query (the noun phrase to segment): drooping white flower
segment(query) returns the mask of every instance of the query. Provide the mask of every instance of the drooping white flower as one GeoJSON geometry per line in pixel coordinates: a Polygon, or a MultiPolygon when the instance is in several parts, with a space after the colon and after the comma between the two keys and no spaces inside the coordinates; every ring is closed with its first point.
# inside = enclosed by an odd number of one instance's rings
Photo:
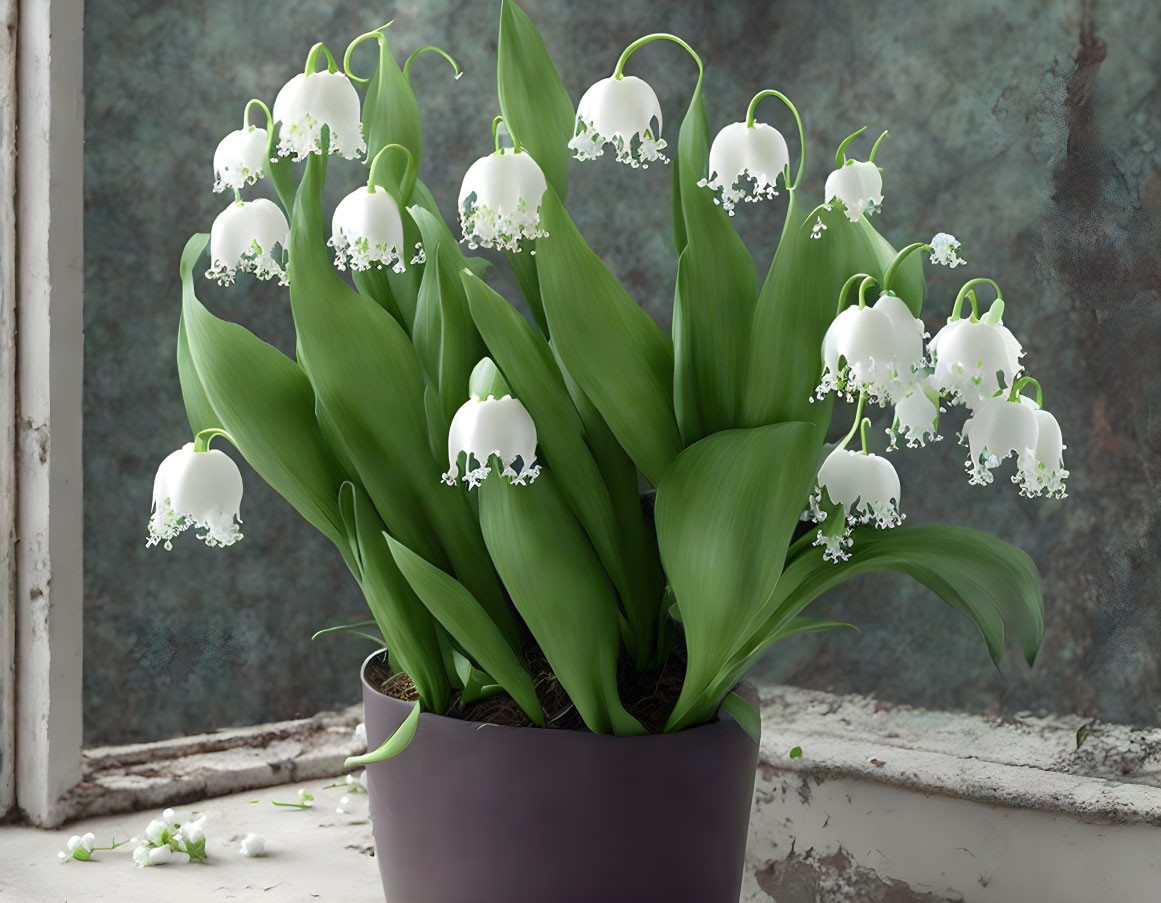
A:
{"type": "Polygon", "coordinates": [[[960,265],[966,264],[966,260],[957,254],[962,244],[952,235],[942,232],[936,234],[930,241],[931,250],[930,259],[933,264],[945,265],[952,269],[960,265]]]}
{"type": "Polygon", "coordinates": [[[154,866],[165,864],[171,860],[173,855],[173,851],[169,845],[163,845],[148,849],[148,857],[149,865],[154,866]]]}
{"type": "Polygon", "coordinates": [[[883,201],[881,172],[873,162],[848,160],[844,165],[831,172],[825,183],[824,201],[828,203],[836,199],[842,203],[845,214],[851,222],[857,222],[863,214],[869,216],[879,211],[883,201]]]}
{"type": "Polygon", "coordinates": [[[527,152],[506,148],[476,160],[466,172],[460,190],[458,203],[463,239],[472,250],[479,246],[519,252],[521,239],[531,240],[548,235],[540,226],[540,203],[547,184],[539,165],[527,152]]]}
{"type": "Polygon", "coordinates": [[[905,517],[899,510],[900,482],[894,467],[887,459],[874,454],[852,451],[839,447],[830,453],[819,469],[816,488],[810,499],[810,518],[824,527],[818,531],[814,544],[824,548],[824,559],[837,562],[849,558],[848,550],[852,544],[851,531],[854,526],[872,523],[879,529],[888,529],[899,525],[905,517]],[[826,509],[828,501],[831,506],[839,506],[844,524],[823,524],[828,518],[826,509]]]}
{"type": "Polygon", "coordinates": [[[250,127],[232,131],[221,140],[216,148],[213,160],[215,179],[213,190],[219,192],[229,189],[239,189],[253,184],[262,177],[268,146],[268,133],[265,128],[250,127]]]}
{"type": "Polygon", "coordinates": [[[361,271],[389,266],[397,273],[404,272],[404,228],[398,205],[389,191],[379,186],[365,186],[356,189],[342,199],[336,207],[332,219],[332,234],[327,244],[336,250],[335,265],[341,271],[349,264],[352,269],[361,271]]]}
{"type": "MultiPolygon", "coordinates": [[[[354,729],[354,740],[356,747],[362,751],[366,751],[368,742],[367,735],[366,726],[364,722],[359,722],[354,729]]],[[[352,776],[348,775],[348,779],[352,776]]]]}
{"type": "Polygon", "coordinates": [[[617,161],[635,167],[647,167],[650,162],[659,161],[666,164],[669,160],[661,153],[668,145],[661,137],[662,113],[656,94],[645,81],[635,76],[613,76],[598,81],[585,92],[578,106],[573,136],[568,145],[578,160],[589,160],[602,156],[605,144],[613,144],[617,161]]]}
{"type": "Polygon", "coordinates": [[[973,415],[965,422],[962,435],[969,448],[969,456],[965,465],[971,485],[987,485],[993,482],[992,471],[1010,456],[1035,456],[1038,442],[1038,424],[1035,408],[1016,399],[1011,401],[1003,395],[982,400],[973,410],[973,415]]]}
{"type": "Polygon", "coordinates": [[[280,284],[286,285],[286,275],[280,260],[289,243],[289,224],[279,207],[268,199],[261,198],[251,201],[233,202],[215,218],[211,231],[210,247],[211,265],[205,276],[224,285],[233,284],[236,272],[252,272],[260,279],[278,278],[280,284]],[[274,246],[279,245],[280,253],[275,257],[274,246]]]}
{"type": "Polygon", "coordinates": [[[895,402],[894,418],[891,428],[887,430],[891,442],[889,449],[894,451],[900,438],[905,439],[908,447],[922,447],[929,441],[935,441],[941,438],[938,434],[938,423],[940,410],[938,392],[931,387],[929,380],[920,380],[910,387],[906,394],[895,402]]]}
{"type": "Polygon", "coordinates": [[[241,842],[239,852],[243,857],[255,857],[262,856],[265,851],[265,843],[264,838],[259,834],[247,833],[241,842]]]}
{"type": "Polygon", "coordinates": [[[322,153],[322,130],[325,125],[329,130],[329,152],[351,160],[366,150],[362,129],[359,94],[344,73],[317,72],[309,74],[299,73],[283,86],[277,94],[272,112],[274,122],[280,124],[277,153],[281,156],[291,156],[297,163],[309,155],[322,153]]]}
{"type": "Polygon", "coordinates": [[[168,831],[168,825],[163,819],[152,819],[148,825],[145,832],[145,837],[148,842],[155,845],[161,844],[164,833],[168,831]]]}
{"type": "Polygon", "coordinates": [[[139,845],[134,848],[132,855],[133,860],[136,867],[140,868],[149,867],[152,863],[150,859],[150,847],[143,845],[139,845]]]}
{"type": "MultiPolygon", "coordinates": [[[[148,525],[147,548],[162,542],[167,550],[171,549],[172,539],[191,526],[205,531],[197,537],[211,547],[223,547],[231,545],[243,537],[237,525],[242,521],[239,513],[243,487],[240,471],[232,459],[220,450],[194,451],[194,443],[188,443],[164,459],[155,476],[152,513],[148,525]]],[[[156,820],[150,824],[151,831],[156,824],[165,829],[165,821],[156,820]]],[[[155,842],[147,831],[147,838],[155,842]]]]}
{"type": "Polygon", "coordinates": [[[1009,388],[1022,371],[1020,358],[1023,353],[1020,344],[1000,320],[989,316],[974,322],[968,319],[949,320],[932,339],[928,349],[934,363],[934,384],[955,403],[964,403],[974,410],[981,402],[990,398],[1003,388],[1009,388]]]}
{"type": "Polygon", "coordinates": [[[1063,450],[1067,447],[1063,443],[1061,430],[1055,417],[1026,396],[1021,396],[1020,401],[1033,410],[1037,428],[1036,447],[1030,451],[1025,449],[1017,458],[1017,471],[1012,477],[1012,481],[1020,487],[1020,494],[1029,498],[1043,496],[1054,498],[1066,498],[1066,484],[1069,473],[1064,467],[1063,450]]]}
{"type": "Polygon", "coordinates": [[[895,339],[894,346],[893,363],[889,393],[893,400],[902,397],[916,382],[916,375],[925,362],[924,342],[925,334],[922,320],[914,316],[904,301],[890,292],[883,292],[872,306],[874,310],[884,313],[891,321],[895,339]]]}
{"type": "Polygon", "coordinates": [[[463,454],[465,472],[462,478],[469,488],[476,488],[491,473],[490,460],[494,454],[500,460],[503,475],[515,486],[533,482],[540,472],[535,453],[537,442],[536,428],[531,416],[519,400],[507,394],[498,399],[491,395],[483,399],[474,395],[458,409],[452,421],[448,440],[449,470],[441,477],[447,485],[454,486],[459,478],[459,459],[463,454]],[[522,463],[518,473],[513,466],[518,458],[522,463]]]}
{"type": "Polygon", "coordinates": [[[768,124],[756,122],[749,126],[743,121],[725,126],[715,137],[709,152],[709,178],[701,180],[698,184],[713,191],[721,191],[720,203],[732,216],[738,200],[754,202],[777,197],[776,180],[781,174],[785,184],[790,157],[786,141],[780,132],[768,124]],[[737,184],[748,177],[752,186],[749,193],[737,184]]]}
{"type": "Polygon", "coordinates": [[[823,372],[816,394],[819,399],[836,390],[850,401],[861,392],[866,392],[871,402],[884,403],[889,399],[897,366],[895,361],[897,344],[895,324],[887,313],[870,306],[862,307],[851,305],[840,312],[832,322],[825,335],[822,346],[823,372]]]}

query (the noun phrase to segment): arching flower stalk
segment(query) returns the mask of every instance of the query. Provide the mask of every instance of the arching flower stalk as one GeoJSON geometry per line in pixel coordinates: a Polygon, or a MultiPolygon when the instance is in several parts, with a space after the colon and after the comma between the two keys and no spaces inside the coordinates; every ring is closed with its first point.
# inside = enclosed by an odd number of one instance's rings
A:
{"type": "Polygon", "coordinates": [[[992,280],[980,278],[969,281],[960,290],[947,323],[930,341],[928,351],[934,366],[934,384],[954,404],[963,403],[974,410],[984,401],[1011,387],[1022,372],[1021,358],[1023,351],[1020,344],[1002,322],[1004,303],[997,286],[992,280]],[[973,286],[982,283],[991,284],[996,290],[997,296],[988,312],[981,319],[973,286]],[[973,311],[970,319],[960,318],[960,312],[965,299],[969,300],[973,311]]]}
{"type": "Polygon", "coordinates": [[[335,249],[335,267],[342,271],[349,265],[353,270],[364,271],[373,268],[391,267],[397,273],[405,272],[404,227],[398,203],[389,190],[377,184],[383,160],[389,151],[399,151],[406,155],[408,165],[401,188],[402,197],[407,197],[413,188],[415,177],[414,159],[407,149],[397,144],[388,144],[377,153],[370,166],[367,184],[344,197],[336,207],[332,219],[332,230],[328,245],[335,249]]]}
{"type": "Polygon", "coordinates": [[[444,483],[453,487],[460,478],[470,489],[478,487],[491,473],[493,456],[499,461],[502,475],[514,485],[523,485],[533,482],[542,470],[536,463],[537,434],[534,422],[522,403],[512,396],[502,376],[489,358],[483,358],[474,369],[470,381],[470,398],[457,411],[450,426],[448,442],[449,470],[441,476],[444,483]],[[465,474],[460,476],[461,455],[465,474]],[[518,460],[521,469],[514,468],[518,460]]]}
{"type": "Polygon", "coordinates": [[[846,216],[853,224],[863,215],[871,216],[880,210],[883,200],[881,172],[874,162],[878,148],[888,132],[884,130],[875,143],[866,162],[846,158],[845,152],[850,143],[865,130],[865,126],[843,140],[836,153],[835,160],[836,169],[830,173],[825,183],[824,200],[827,204],[835,200],[841,203],[846,216]]]}
{"type": "Polygon", "coordinates": [[[175,537],[191,526],[205,531],[197,537],[211,547],[227,547],[242,539],[240,509],[243,487],[240,471],[232,459],[219,450],[209,448],[210,441],[216,436],[230,437],[224,430],[210,429],[199,432],[194,441],[167,456],[160,465],[155,476],[152,511],[148,525],[147,548],[161,543],[169,551],[175,537]]]}
{"type": "Polygon", "coordinates": [[[289,225],[283,213],[273,201],[261,198],[251,201],[242,201],[239,197],[216,217],[211,228],[210,249],[211,265],[205,276],[223,285],[233,284],[237,272],[251,272],[259,279],[277,278],[281,285],[287,285],[286,274],[281,259],[289,243],[289,225]],[[277,244],[279,253],[274,252],[277,244]]]}
{"type": "Polygon", "coordinates": [[[494,153],[476,160],[465,173],[460,190],[458,204],[463,240],[472,249],[483,247],[520,252],[522,239],[531,241],[548,235],[540,226],[540,203],[547,184],[539,165],[515,140],[512,148],[500,147],[498,129],[503,117],[496,117],[493,122],[494,153]]]}
{"type": "Polygon", "coordinates": [[[650,162],[669,163],[668,159],[662,152],[668,144],[661,136],[663,114],[656,94],[647,82],[635,76],[623,76],[624,67],[631,54],[645,44],[661,39],[676,42],[688,51],[698,65],[700,86],[703,68],[700,58],[686,42],[674,35],[659,33],[645,36],[633,42],[622,53],[611,76],[595,83],[586,91],[578,105],[573,137],[568,145],[577,160],[590,160],[602,156],[607,143],[614,147],[617,161],[635,167],[647,168],[650,162]]]}
{"type": "Polygon", "coordinates": [[[865,292],[878,280],[866,274],[855,274],[844,284],[839,297],[839,312],[826,332],[822,345],[823,373],[815,394],[820,401],[833,390],[852,402],[857,395],[865,393],[871,402],[882,405],[903,397],[914,383],[924,360],[922,324],[898,297],[885,293],[872,305],[866,305],[865,292]],[[847,294],[859,282],[858,305],[845,306],[847,294]]]}
{"type": "Polygon", "coordinates": [[[366,151],[362,130],[360,101],[357,91],[346,74],[338,71],[334,58],[327,47],[320,43],[314,45],[308,55],[304,72],[295,76],[280,89],[274,103],[272,117],[279,126],[278,155],[301,161],[311,154],[323,154],[322,131],[325,126],[329,132],[328,152],[351,160],[366,151]],[[315,72],[320,53],[325,54],[328,62],[328,71],[315,72]]]}
{"type": "Polygon", "coordinates": [[[762,99],[771,96],[781,99],[792,112],[798,126],[800,147],[804,147],[804,133],[801,119],[794,105],[781,92],[766,90],[755,95],[748,108],[746,120],[727,125],[715,137],[709,152],[709,178],[700,180],[698,184],[720,194],[715,200],[732,216],[738,201],[755,202],[776,197],[778,193],[776,183],[780,175],[787,190],[793,190],[801,178],[804,154],[800,154],[800,164],[797,178],[791,184],[789,173],[790,155],[785,139],[778,130],[769,125],[755,121],[756,108],[762,99]],[[747,179],[752,183],[749,193],[738,184],[747,179]]]}
{"type": "Polygon", "coordinates": [[[230,189],[237,190],[253,184],[263,177],[264,165],[270,149],[270,134],[268,130],[273,128],[271,113],[262,100],[252,99],[247,104],[244,111],[242,128],[229,133],[219,143],[214,154],[213,165],[215,176],[213,190],[218,193],[230,189]],[[253,106],[261,107],[266,116],[267,128],[255,127],[249,123],[249,114],[253,106]]]}
{"type": "Polygon", "coordinates": [[[898,475],[890,461],[867,451],[866,432],[871,420],[862,416],[866,397],[861,395],[851,429],[824,461],[818,473],[816,486],[810,497],[806,517],[820,526],[813,544],[824,548],[823,559],[837,563],[848,559],[853,542],[852,531],[855,526],[872,524],[879,529],[888,529],[900,525],[906,516],[899,510],[900,486],[898,475]],[[862,451],[851,451],[846,447],[857,431],[860,435],[862,451]]]}

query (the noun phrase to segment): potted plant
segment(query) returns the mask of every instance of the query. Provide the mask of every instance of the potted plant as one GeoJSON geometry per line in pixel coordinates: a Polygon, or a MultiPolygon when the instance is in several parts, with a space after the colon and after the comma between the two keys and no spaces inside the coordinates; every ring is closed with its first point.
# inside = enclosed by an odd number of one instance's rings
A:
{"type": "Polygon", "coordinates": [[[702,61],[682,39],[653,33],[627,46],[609,77],[587,89],[575,110],[534,26],[514,3],[503,0],[498,53],[499,112],[487,152],[465,170],[455,236],[420,179],[420,117],[408,74],[422,47],[398,66],[382,28],[356,38],[340,59],[319,43],[270,107],[254,99],[215,153],[216,190],[234,190],[234,201],[182,253],[178,369],[194,440],[165,459],[157,472],[148,544],[165,543],[190,526],[212,547],[239,540],[239,468],[210,442],[220,436],[335,545],[361,587],[384,645],[361,668],[370,753],[350,762],[367,766],[378,857],[390,901],[737,900],[760,727],[755,698],[738,683],[761,653],[780,637],[843,626],[803,614],[822,593],[866,570],[908,572],[973,622],[998,663],[1008,627],[1031,664],[1044,631],[1036,568],[1026,555],[985,533],[962,527],[904,526],[894,459],[871,451],[870,411],[889,407],[890,441],[920,447],[938,436],[940,413],[963,404],[970,482],[986,484],[1009,456],[1022,494],[1063,496],[1062,436],[1004,323],[997,283],[976,277],[938,307],[951,315],[928,343],[919,317],[926,293],[921,258],[954,267],[964,263],[950,234],[895,250],[871,225],[884,199],[877,140],[864,161],[847,155],[863,128],[840,145],[819,207],[801,202],[806,143],[797,110],[781,92],[760,90],[741,119],[710,138],[701,86],[702,61]],[[637,306],[577,230],[565,208],[569,157],[590,160],[609,151],[623,165],[671,165],[677,273],[671,338],[637,306]],[[286,284],[297,338],[293,359],[206,309],[193,288],[208,243],[208,277],[228,285],[240,271],[286,284]],[[657,39],[679,42],[697,65],[697,81],[674,148],[662,136],[662,111],[649,84],[623,71],[632,54],[657,39]],[[781,240],[764,282],[729,219],[739,201],[766,202],[786,194],[781,240]],[[487,262],[462,247],[501,250],[517,276],[532,322],[486,284],[487,262]],[[359,160],[365,181],[336,206],[327,231],[321,197],[329,165],[351,174],[359,160]],[[796,123],[800,157],[795,167],[783,134],[756,117],[765,98],[780,100],[796,123]],[[355,74],[354,50],[373,40],[379,61],[368,79],[355,74]],[[850,403],[850,426],[828,443],[836,397],[850,403]],[[243,200],[243,191],[264,177],[279,200],[243,200]],[[976,293],[985,285],[996,295],[985,312],[976,293]]]}

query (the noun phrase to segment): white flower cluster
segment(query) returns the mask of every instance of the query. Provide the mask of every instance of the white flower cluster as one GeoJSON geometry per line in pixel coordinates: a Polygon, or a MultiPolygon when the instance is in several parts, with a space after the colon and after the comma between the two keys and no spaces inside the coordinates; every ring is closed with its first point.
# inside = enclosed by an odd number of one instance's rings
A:
{"type": "Polygon", "coordinates": [[[131,842],[136,844],[132,856],[135,865],[141,868],[166,864],[171,861],[175,854],[185,854],[190,862],[204,861],[207,857],[206,850],[206,817],[203,815],[184,825],[179,822],[173,809],[166,809],[159,818],[150,821],[142,838],[134,838],[131,842]]]}

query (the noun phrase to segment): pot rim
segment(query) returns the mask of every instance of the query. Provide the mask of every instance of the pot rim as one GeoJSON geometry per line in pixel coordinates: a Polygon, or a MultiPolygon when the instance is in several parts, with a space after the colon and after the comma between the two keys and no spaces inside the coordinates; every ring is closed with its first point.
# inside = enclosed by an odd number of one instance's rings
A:
{"type": "MultiPolygon", "coordinates": [[[[736,720],[726,712],[719,709],[714,720],[675,732],[653,733],[635,736],[618,736],[610,734],[598,734],[588,731],[559,729],[555,730],[531,726],[501,725],[458,718],[421,710],[420,719],[433,719],[452,725],[460,725],[473,731],[483,726],[506,731],[522,732],[530,738],[535,737],[540,739],[574,737],[576,742],[597,743],[626,743],[632,741],[640,743],[674,738],[693,735],[699,732],[737,728],[742,729],[736,720]]],[[[364,689],[386,700],[405,705],[410,702],[386,694],[371,685],[366,679],[366,669],[371,660],[388,651],[386,647],[381,647],[365,657],[360,668],[360,681],[364,689]]],[[[748,685],[743,680],[735,688],[748,685]]]]}

